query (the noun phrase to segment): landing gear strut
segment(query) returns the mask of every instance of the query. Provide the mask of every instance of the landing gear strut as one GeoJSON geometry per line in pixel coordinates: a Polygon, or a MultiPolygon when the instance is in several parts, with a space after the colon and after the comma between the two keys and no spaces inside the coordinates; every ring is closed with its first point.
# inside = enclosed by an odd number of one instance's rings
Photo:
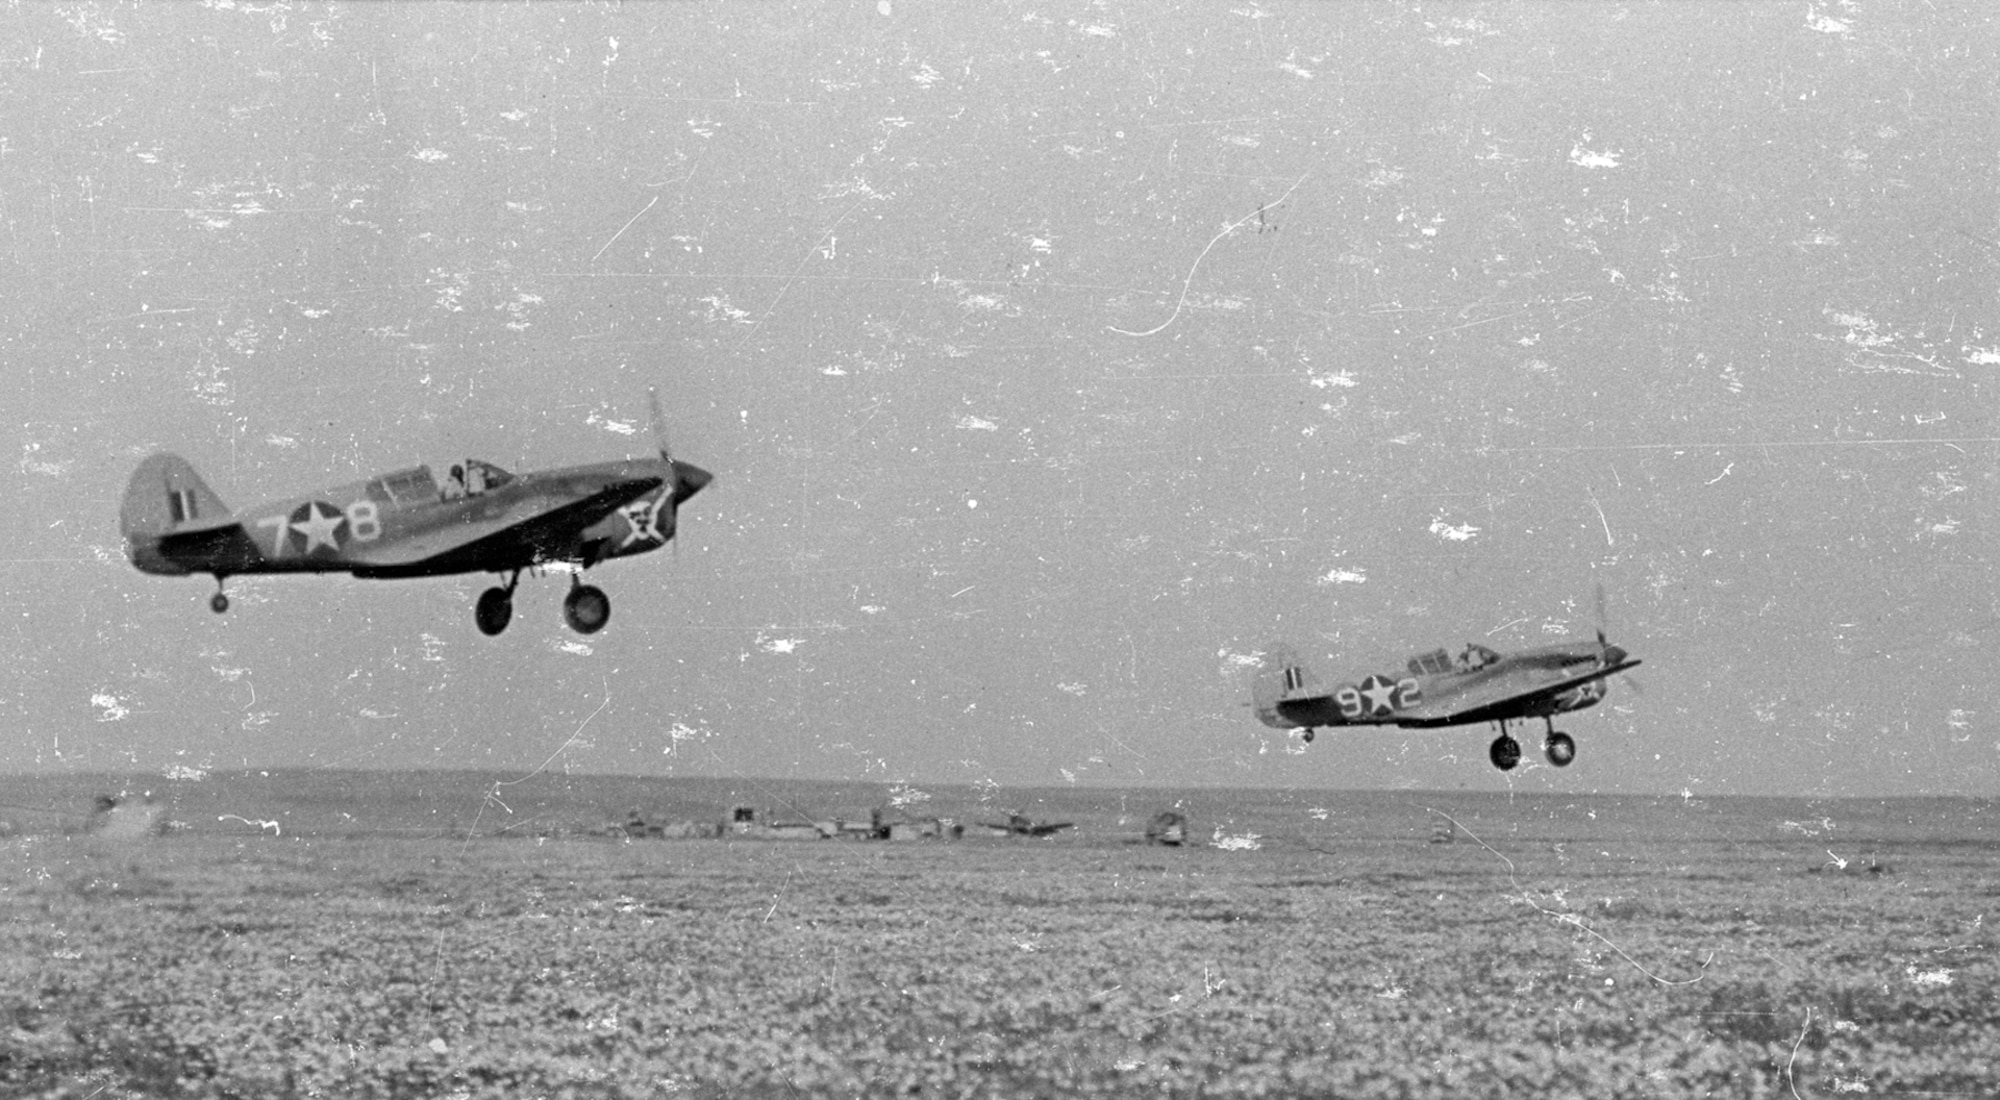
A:
{"type": "MultiPolygon", "coordinates": [[[[593,586],[582,584],[576,575],[572,573],[572,587],[564,599],[563,610],[565,622],[574,630],[583,634],[595,634],[607,624],[610,616],[610,604],[605,592],[593,586]]],[[[480,631],[487,636],[496,636],[506,629],[512,617],[512,596],[522,570],[514,570],[505,586],[488,587],[479,597],[475,610],[475,621],[480,631]]]]}
{"type": "Polygon", "coordinates": [[[512,611],[512,595],[520,575],[520,570],[515,570],[505,588],[497,586],[489,588],[482,593],[475,608],[475,622],[481,632],[488,636],[496,636],[505,630],[511,619],[512,611]]]}
{"type": "MultiPolygon", "coordinates": [[[[1546,732],[1543,747],[1544,755],[1550,764],[1559,768],[1568,766],[1575,759],[1576,749],[1574,741],[1568,734],[1555,730],[1551,719],[1544,716],[1546,732]]],[[[1502,772],[1514,770],[1521,758],[1521,745],[1506,730],[1506,722],[1501,722],[1501,735],[1492,742],[1489,752],[1491,763],[1502,772]]]]}

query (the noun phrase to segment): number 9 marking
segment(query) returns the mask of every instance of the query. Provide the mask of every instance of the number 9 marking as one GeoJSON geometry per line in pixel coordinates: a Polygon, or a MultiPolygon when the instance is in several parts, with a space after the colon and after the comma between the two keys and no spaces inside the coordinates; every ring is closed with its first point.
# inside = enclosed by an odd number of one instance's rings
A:
{"type": "Polygon", "coordinates": [[[1353,685],[1343,685],[1334,694],[1334,700],[1339,707],[1343,717],[1350,720],[1358,718],[1363,714],[1363,701],[1360,693],[1353,685]]]}

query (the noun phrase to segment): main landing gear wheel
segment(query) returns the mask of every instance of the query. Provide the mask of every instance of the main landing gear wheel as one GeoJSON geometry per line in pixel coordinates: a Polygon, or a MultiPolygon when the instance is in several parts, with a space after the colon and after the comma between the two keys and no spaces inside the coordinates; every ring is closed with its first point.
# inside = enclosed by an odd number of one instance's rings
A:
{"type": "Polygon", "coordinates": [[[563,608],[565,620],[572,629],[582,634],[592,634],[605,627],[610,615],[610,606],[608,598],[600,589],[589,585],[577,585],[565,597],[563,608]]]}
{"type": "Polygon", "coordinates": [[[479,630],[487,636],[496,636],[506,629],[511,619],[512,611],[511,594],[508,589],[496,586],[484,591],[479,598],[475,610],[475,620],[479,630]]]}
{"type": "Polygon", "coordinates": [[[495,586],[484,591],[477,602],[475,609],[475,622],[481,632],[489,637],[496,636],[505,630],[511,619],[513,609],[511,599],[520,578],[520,570],[516,569],[505,586],[495,586]]]}
{"type": "Polygon", "coordinates": [[[1316,734],[1316,728],[1308,727],[1301,732],[1301,738],[1304,743],[1309,744],[1314,741],[1316,734]]]}
{"type": "Polygon", "coordinates": [[[1544,749],[1545,756],[1552,765],[1558,767],[1565,767],[1574,760],[1576,749],[1573,739],[1565,733],[1551,731],[1545,740],[1544,749]]]}
{"type": "Polygon", "coordinates": [[[1511,735],[1503,734],[1492,742],[1489,753],[1491,761],[1496,768],[1504,772],[1513,770],[1519,762],[1521,755],[1521,746],[1511,735]]]}

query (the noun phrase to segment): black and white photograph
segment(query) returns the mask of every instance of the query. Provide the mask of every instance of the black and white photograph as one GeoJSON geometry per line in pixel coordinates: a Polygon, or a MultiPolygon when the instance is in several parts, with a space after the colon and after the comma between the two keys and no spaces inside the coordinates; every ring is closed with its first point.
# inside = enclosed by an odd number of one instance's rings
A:
{"type": "Polygon", "coordinates": [[[2000,699],[2000,7],[1968,0],[1426,0],[569,2],[17,0],[0,8],[0,420],[14,435],[1,530],[0,1095],[38,1100],[876,1097],[1995,1097],[2000,1087],[2000,699]]]}

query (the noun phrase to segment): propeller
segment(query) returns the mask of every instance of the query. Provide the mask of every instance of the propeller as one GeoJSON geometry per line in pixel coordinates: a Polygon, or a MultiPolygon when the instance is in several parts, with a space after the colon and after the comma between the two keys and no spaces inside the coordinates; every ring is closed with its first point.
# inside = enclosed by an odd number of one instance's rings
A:
{"type": "MultiPolygon", "coordinates": [[[[652,431],[661,459],[671,465],[672,461],[659,396],[656,387],[648,387],[648,397],[652,431]]],[[[1601,589],[1600,585],[1600,610],[1601,608],[1601,589]]]]}
{"type": "MultiPolygon", "coordinates": [[[[653,436],[662,462],[669,472],[669,484],[666,488],[664,500],[673,517],[673,529],[678,534],[678,507],[711,482],[713,476],[707,471],[688,463],[674,461],[672,457],[660,400],[656,387],[648,387],[648,398],[653,436]]],[[[674,540],[677,553],[679,539],[674,540]]]]}
{"type": "MultiPolygon", "coordinates": [[[[1596,634],[1601,650],[1608,656],[1611,650],[1617,649],[1618,655],[1617,660],[1623,660],[1627,653],[1621,648],[1611,646],[1607,639],[1607,625],[1608,621],[1606,592],[1601,579],[1594,582],[1594,589],[1596,620],[1596,634]]],[[[1638,680],[1627,672],[1619,677],[1631,689],[1635,696],[1643,696],[1645,692],[1638,680]]]]}

